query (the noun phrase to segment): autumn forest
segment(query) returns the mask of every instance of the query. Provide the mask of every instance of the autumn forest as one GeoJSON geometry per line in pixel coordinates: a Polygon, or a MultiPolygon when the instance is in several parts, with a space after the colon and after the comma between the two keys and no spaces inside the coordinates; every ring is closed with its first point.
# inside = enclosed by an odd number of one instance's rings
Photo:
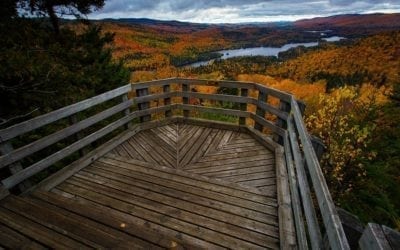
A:
{"type": "MultiPolygon", "coordinates": [[[[323,141],[325,149],[321,164],[331,192],[337,205],[356,215],[364,222],[374,221],[400,229],[400,20],[400,14],[345,15],[337,18],[324,18],[286,23],[246,24],[229,25],[189,23],[146,19],[113,19],[82,21],[59,19],[56,25],[42,15],[46,10],[37,5],[32,13],[39,13],[35,18],[19,16],[15,3],[28,1],[11,1],[2,2],[0,33],[0,115],[2,128],[109,90],[127,83],[174,77],[247,81],[256,82],[291,93],[306,104],[305,119],[308,130],[323,141]],[[304,43],[319,42],[317,46],[310,47],[300,46],[281,52],[276,56],[247,56],[222,59],[219,50],[256,47],[279,47],[291,43],[304,43]],[[328,31],[327,37],[339,36],[346,38],[336,42],[327,42],[321,38],[321,31],[328,31]],[[212,60],[212,63],[196,67],[187,66],[193,62],[212,60]]],[[[26,3],[25,8],[33,7],[26,3]]]]}

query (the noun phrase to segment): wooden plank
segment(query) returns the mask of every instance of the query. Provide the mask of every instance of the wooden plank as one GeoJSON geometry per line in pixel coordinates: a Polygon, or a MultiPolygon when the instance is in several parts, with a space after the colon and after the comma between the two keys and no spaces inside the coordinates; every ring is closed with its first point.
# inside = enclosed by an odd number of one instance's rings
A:
{"type": "MultiPolygon", "coordinates": [[[[5,156],[13,152],[13,147],[11,143],[12,142],[3,142],[5,143],[0,143],[0,152],[2,156],[0,156],[0,159],[5,156]]],[[[20,162],[12,162],[14,163],[10,164],[8,168],[11,175],[17,173],[23,169],[23,168],[20,162]]],[[[19,192],[23,192],[28,189],[32,186],[31,181],[27,180],[18,185],[19,192]]],[[[1,185],[0,184],[1,189],[2,193],[1,191],[0,199],[4,197],[8,192],[7,188],[6,188],[1,185]]],[[[1,159],[0,162],[1,164],[1,159]]],[[[0,168],[1,170],[1,165],[0,168]]]]}
{"type": "Polygon", "coordinates": [[[290,146],[289,137],[288,133],[285,134],[284,141],[285,154],[286,162],[286,166],[288,173],[288,177],[290,189],[291,199],[293,211],[293,214],[295,225],[297,240],[297,245],[300,250],[304,250],[309,249],[308,246],[306,232],[304,225],[302,210],[300,201],[299,194],[296,177],[293,162],[290,146]]]}
{"type": "MultiPolygon", "coordinates": [[[[189,93],[190,89],[190,85],[187,83],[182,83],[182,93],[189,93]]],[[[190,113],[189,110],[185,109],[186,108],[182,106],[181,108],[183,109],[183,117],[189,117],[190,113]]],[[[182,98],[182,102],[184,105],[188,105],[189,103],[189,98],[182,95],[183,96],[182,98]]]]}
{"type": "Polygon", "coordinates": [[[10,249],[47,249],[46,247],[37,243],[31,239],[20,233],[12,229],[1,224],[0,225],[0,248],[5,247],[3,248],[10,249]]]}
{"type": "Polygon", "coordinates": [[[7,189],[1,185],[0,186],[0,200],[1,200],[9,195],[10,195],[10,193],[8,189],[7,189]]]}
{"type": "Polygon", "coordinates": [[[275,149],[276,169],[276,180],[278,203],[279,231],[280,235],[280,248],[284,250],[285,249],[297,249],[296,237],[296,233],[294,228],[294,224],[292,212],[292,206],[290,193],[288,179],[288,175],[284,161],[284,150],[281,146],[275,149]]]}
{"type": "Polygon", "coordinates": [[[83,168],[87,166],[110,151],[110,150],[114,148],[123,142],[127,140],[137,133],[140,129],[140,125],[136,125],[130,129],[111,139],[105,143],[101,146],[95,149],[83,157],[79,159],[50,176],[41,182],[35,187],[38,189],[49,190],[56,186],[83,168]]]}
{"type": "Polygon", "coordinates": [[[195,169],[207,167],[211,167],[225,165],[248,162],[252,161],[265,160],[273,159],[273,155],[272,157],[270,153],[266,154],[262,154],[245,157],[228,159],[217,161],[201,162],[190,164],[191,165],[184,167],[187,169],[195,169]]]}
{"type": "MultiPolygon", "coordinates": [[[[291,107],[290,102],[287,102],[283,100],[280,100],[279,107],[279,109],[285,112],[289,113],[291,109],[291,107]]],[[[286,120],[279,117],[278,117],[276,122],[275,124],[276,126],[284,129],[285,131],[287,128],[287,118],[286,120]]],[[[274,137],[274,139],[278,144],[283,145],[284,141],[284,135],[279,134],[275,134],[274,137]]]]}
{"type": "MultiPolygon", "coordinates": [[[[241,87],[240,92],[241,97],[247,97],[248,95],[248,89],[244,88],[242,88],[241,87]]],[[[240,110],[245,111],[247,111],[247,103],[241,103],[240,106],[240,110]]],[[[246,125],[246,118],[241,117],[240,119],[239,117],[239,124],[242,125],[246,125]]]]}
{"type": "Polygon", "coordinates": [[[297,142],[297,139],[292,122],[292,118],[287,120],[289,137],[294,160],[295,165],[296,169],[298,183],[306,220],[307,222],[307,227],[311,240],[310,244],[311,244],[312,249],[320,249],[323,247],[322,238],[316,214],[314,207],[313,200],[311,196],[310,188],[307,180],[307,176],[305,170],[302,157],[300,152],[300,148],[297,142]]]}
{"type": "MultiPolygon", "coordinates": [[[[198,140],[195,141],[197,142],[191,141],[192,146],[191,147],[187,147],[184,157],[183,156],[179,163],[179,164],[183,166],[192,162],[192,160],[195,154],[199,151],[200,147],[204,144],[205,140],[209,137],[211,131],[212,130],[207,128],[203,130],[199,130],[201,131],[200,137],[199,135],[197,138],[194,136],[192,136],[198,140]]],[[[196,161],[198,161],[198,158],[196,158],[196,161]]]]}
{"type": "Polygon", "coordinates": [[[212,128],[217,129],[239,131],[243,130],[244,126],[240,126],[240,125],[227,122],[216,121],[212,121],[204,119],[196,118],[188,118],[178,117],[177,119],[179,123],[183,123],[184,124],[200,126],[212,128]]]}
{"type": "Polygon", "coordinates": [[[269,129],[275,133],[279,135],[284,135],[285,131],[285,130],[275,125],[271,122],[267,120],[252,113],[250,113],[250,117],[256,122],[269,129]]]}
{"type": "Polygon", "coordinates": [[[261,132],[255,129],[250,127],[246,127],[246,130],[248,134],[249,134],[258,142],[264,146],[268,149],[274,152],[276,147],[281,146],[275,142],[269,137],[261,132]]]}
{"type": "Polygon", "coordinates": [[[241,88],[254,89],[254,87],[255,83],[249,82],[234,81],[218,80],[197,79],[176,78],[176,82],[183,84],[199,85],[210,86],[218,87],[233,88],[241,88]]]}
{"type": "Polygon", "coordinates": [[[179,93],[176,95],[181,96],[187,98],[194,98],[212,100],[220,101],[224,101],[238,103],[244,104],[247,103],[253,103],[253,99],[251,97],[243,96],[239,96],[220,94],[210,94],[195,92],[181,92],[183,93],[179,93]]]}
{"type": "Polygon", "coordinates": [[[137,246],[143,246],[143,248],[153,248],[158,249],[155,245],[137,238],[129,236],[123,233],[105,226],[64,210],[45,203],[27,198],[23,199],[14,196],[13,199],[9,199],[3,206],[16,213],[26,217],[35,222],[51,229],[70,238],[83,243],[94,248],[99,248],[103,247],[108,248],[124,247],[133,248],[137,248],[137,246]]]}
{"type": "MultiPolygon", "coordinates": [[[[260,105],[257,105],[256,112],[256,116],[258,116],[262,118],[266,118],[265,117],[266,108],[265,110],[262,106],[262,102],[263,103],[267,101],[267,96],[266,92],[260,91],[258,93],[258,97],[257,104],[260,103],[260,105]]],[[[262,131],[264,126],[256,121],[255,120],[254,128],[259,131],[262,131]]]]}
{"type": "Polygon", "coordinates": [[[48,113],[34,118],[29,120],[4,129],[0,130],[0,142],[9,140],[17,136],[33,130],[76,113],[121,95],[127,93],[131,88],[129,84],[116,89],[106,92],[102,94],[82,101],[48,113]]]}
{"type": "Polygon", "coordinates": [[[243,241],[228,235],[219,233],[202,226],[190,223],[190,217],[183,213],[171,208],[167,209],[160,205],[162,204],[145,205],[145,203],[139,202],[138,196],[134,198],[123,192],[98,185],[85,183],[80,183],[70,180],[68,180],[59,187],[92,201],[112,207],[119,210],[133,214],[147,220],[170,228],[172,227],[185,234],[194,235],[209,242],[223,246],[233,248],[237,248],[246,247],[253,248],[257,246],[249,242],[243,241]]]}
{"type": "Polygon", "coordinates": [[[178,83],[177,78],[168,78],[166,79],[156,80],[143,82],[133,83],[131,83],[131,87],[133,91],[134,90],[151,87],[169,85],[174,83],[178,83]]]}
{"type": "MultiPolygon", "coordinates": [[[[173,97],[178,97],[180,93],[181,92],[168,92],[157,94],[149,94],[142,96],[138,96],[132,99],[137,103],[141,103],[148,102],[156,100],[165,99],[170,99],[173,97]]],[[[166,88],[168,85],[163,86],[166,88]]],[[[166,103],[165,105],[167,105],[166,103]]]]}
{"type": "Polygon", "coordinates": [[[392,249],[392,248],[387,240],[383,231],[380,225],[373,223],[368,223],[359,241],[359,245],[361,250],[387,250],[392,249]]]}
{"type": "Polygon", "coordinates": [[[273,186],[277,185],[276,184],[276,179],[274,178],[264,178],[260,179],[257,179],[242,181],[237,182],[238,184],[247,186],[256,187],[273,186]]]}
{"type": "Polygon", "coordinates": [[[4,208],[0,206],[0,222],[10,228],[21,233],[34,240],[38,242],[51,248],[80,249],[89,249],[89,246],[81,243],[41,225],[31,221],[28,219],[4,208]]]}
{"type": "Polygon", "coordinates": [[[161,178],[153,178],[150,176],[124,169],[121,170],[111,166],[96,163],[88,168],[87,171],[88,172],[118,181],[121,180],[139,188],[140,188],[163,194],[192,203],[222,211],[255,221],[258,221],[270,225],[278,226],[277,215],[266,214],[265,211],[259,212],[255,211],[251,206],[245,206],[235,200],[235,202],[229,202],[232,200],[228,197],[199,188],[193,188],[189,186],[171,181],[165,181],[161,178]]]}
{"type": "Polygon", "coordinates": [[[247,200],[246,203],[252,204],[254,209],[263,207],[264,211],[270,209],[266,206],[261,204],[269,205],[273,205],[268,198],[261,195],[258,190],[250,188],[241,187],[240,185],[236,185],[218,180],[188,173],[187,172],[179,171],[173,169],[160,166],[155,168],[150,164],[133,160],[127,160],[123,159],[122,161],[117,159],[102,158],[97,161],[107,164],[112,165],[117,167],[124,168],[134,171],[138,171],[145,174],[169,180],[194,187],[200,188],[227,195],[241,199],[247,200]]]}
{"type": "MultiPolygon", "coordinates": [[[[256,114],[261,117],[265,117],[265,112],[268,112],[282,119],[286,120],[288,116],[288,114],[287,112],[283,112],[270,104],[266,103],[266,101],[257,100],[252,98],[252,102],[251,104],[257,105],[256,114]]],[[[267,98],[267,94],[263,96],[260,97],[260,98],[265,100],[267,98]]]]}
{"type": "Polygon", "coordinates": [[[200,159],[197,161],[198,163],[203,162],[217,161],[221,161],[223,162],[230,159],[239,159],[243,157],[248,157],[262,155],[270,155],[273,157],[269,151],[265,150],[265,147],[264,149],[258,150],[249,151],[245,152],[238,152],[219,154],[213,154],[215,155],[208,154],[204,157],[200,159]]]}
{"type": "Polygon", "coordinates": [[[215,108],[211,107],[201,106],[186,104],[176,104],[176,108],[179,109],[194,111],[204,112],[218,114],[224,115],[228,115],[240,117],[245,117],[247,118],[251,116],[251,113],[246,111],[233,110],[220,108],[215,108]]]}
{"type": "MultiPolygon", "coordinates": [[[[136,95],[139,97],[147,96],[149,95],[149,91],[148,88],[139,88],[141,89],[136,89],[136,95]]],[[[137,102],[138,109],[141,110],[145,110],[150,108],[150,102],[148,101],[145,101],[141,102],[137,102]]],[[[148,114],[141,116],[139,116],[140,120],[141,123],[146,122],[151,120],[151,115],[146,115],[148,114]]]]}
{"type": "Polygon", "coordinates": [[[214,209],[209,206],[205,206],[183,200],[179,197],[176,197],[176,193],[172,196],[167,192],[158,193],[150,189],[149,185],[145,188],[135,187],[135,180],[117,174],[110,178],[102,172],[98,175],[99,171],[94,170],[90,171],[82,171],[69,180],[74,181],[84,184],[93,188],[98,185],[129,193],[133,204],[159,212],[167,211],[173,217],[180,219],[184,219],[189,222],[215,230],[215,231],[224,233],[249,241],[260,244],[267,244],[271,241],[276,241],[278,234],[278,228],[275,226],[268,225],[236,215],[232,215],[229,211],[222,211],[214,209]],[[181,212],[175,214],[174,210],[177,209],[181,212]]]}
{"type": "Polygon", "coordinates": [[[276,176],[275,171],[270,171],[254,172],[253,168],[245,168],[247,169],[242,169],[241,168],[242,172],[241,174],[232,175],[228,177],[226,177],[222,178],[226,181],[238,182],[243,181],[257,179],[262,179],[275,178],[276,176]]]}
{"type": "MultiPolygon", "coordinates": [[[[170,93],[170,85],[165,85],[164,84],[163,89],[164,94],[173,94],[172,96],[169,95],[164,97],[164,105],[170,105],[171,103],[171,97],[176,96],[176,92],[175,95],[174,93],[170,93]]],[[[172,112],[173,111],[169,110],[165,112],[165,117],[170,117],[172,116],[172,112]]]]}
{"type": "MultiPolygon", "coordinates": [[[[37,162],[17,173],[3,180],[2,183],[6,188],[10,188],[16,185],[22,181],[45,169],[50,166],[54,163],[77,151],[78,150],[102,137],[129,122],[134,118],[142,116],[145,114],[154,112],[163,111],[170,107],[159,107],[140,111],[133,112],[129,116],[125,116],[122,118],[110,124],[87,136],[78,142],[76,142],[37,162]]],[[[149,123],[145,124],[140,127],[142,129],[146,128],[146,126],[155,126],[163,122],[171,122],[168,120],[154,123],[149,123]]]]}
{"type": "Polygon", "coordinates": [[[216,167],[205,168],[197,169],[193,169],[189,172],[205,175],[211,177],[221,178],[239,175],[249,172],[271,171],[275,168],[274,161],[267,160],[265,161],[258,161],[248,162],[236,164],[224,165],[216,167]]]}
{"type": "Polygon", "coordinates": [[[145,240],[167,248],[171,247],[174,242],[178,244],[178,249],[180,245],[184,248],[198,248],[199,246],[194,245],[189,242],[178,239],[175,237],[176,231],[172,234],[161,231],[159,229],[151,227],[150,225],[145,225],[146,221],[141,221],[127,214],[105,207],[82,201],[75,199],[64,198],[49,192],[33,192],[34,197],[52,205],[57,206],[90,219],[101,223],[107,226],[145,240]]]}
{"type": "Polygon", "coordinates": [[[303,148],[307,164],[319,206],[328,236],[331,248],[336,249],[350,249],[349,245],[334,204],[327,185],[311,142],[306,132],[305,126],[297,103],[293,97],[291,103],[295,123],[303,148]]]}
{"type": "Polygon", "coordinates": [[[3,167],[8,165],[36,152],[57,142],[86,128],[115,114],[131,106],[133,102],[129,100],[117,105],[99,113],[86,119],[76,123],[75,124],[44,137],[31,143],[17,149],[7,154],[0,157],[0,169],[3,167]]]}
{"type": "Polygon", "coordinates": [[[253,141],[252,143],[244,144],[240,144],[232,143],[228,145],[223,146],[222,148],[217,151],[209,153],[208,152],[208,156],[218,155],[231,154],[237,154],[239,157],[240,153],[244,153],[252,151],[265,151],[269,152],[265,147],[260,145],[256,142],[253,141]],[[254,146],[249,146],[252,145],[254,146]]]}
{"type": "Polygon", "coordinates": [[[279,99],[290,103],[292,98],[292,95],[290,94],[276,89],[270,88],[267,87],[259,84],[255,84],[255,89],[259,90],[258,91],[266,93],[268,95],[274,96],[275,97],[279,99]]]}

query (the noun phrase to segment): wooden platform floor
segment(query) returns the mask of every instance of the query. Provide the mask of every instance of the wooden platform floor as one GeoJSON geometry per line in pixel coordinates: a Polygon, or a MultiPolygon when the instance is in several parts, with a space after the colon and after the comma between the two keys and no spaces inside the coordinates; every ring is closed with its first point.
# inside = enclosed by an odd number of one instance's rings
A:
{"type": "Polygon", "coordinates": [[[268,248],[275,249],[279,248],[278,208],[277,209],[274,154],[260,144],[248,134],[182,124],[174,124],[140,132],[111,151],[106,155],[80,171],[48,192],[36,191],[25,197],[10,196],[0,202],[0,243],[3,247],[18,248],[24,247],[35,248],[51,247],[62,248],[150,248],[203,248],[214,249],[223,248],[246,249],[268,248]]]}

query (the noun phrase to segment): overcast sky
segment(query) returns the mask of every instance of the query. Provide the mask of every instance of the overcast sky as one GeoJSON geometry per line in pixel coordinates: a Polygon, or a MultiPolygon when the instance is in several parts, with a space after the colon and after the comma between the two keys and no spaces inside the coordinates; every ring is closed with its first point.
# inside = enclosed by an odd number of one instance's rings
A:
{"type": "Polygon", "coordinates": [[[110,18],[148,18],[166,20],[174,20],[205,23],[227,23],[250,22],[291,21],[300,19],[341,14],[358,13],[373,13],[378,12],[389,13],[400,12],[400,0],[263,0],[265,1],[257,0],[106,0],[105,7],[101,10],[93,13],[89,17],[93,19],[110,18]]]}

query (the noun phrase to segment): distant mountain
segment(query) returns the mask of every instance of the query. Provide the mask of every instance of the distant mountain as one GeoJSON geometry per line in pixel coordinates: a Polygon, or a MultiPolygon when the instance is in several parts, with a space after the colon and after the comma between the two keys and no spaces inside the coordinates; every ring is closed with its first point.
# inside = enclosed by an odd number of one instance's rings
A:
{"type": "Polygon", "coordinates": [[[341,15],[326,17],[322,17],[310,19],[300,20],[293,23],[294,26],[299,28],[314,29],[340,28],[344,28],[348,27],[355,28],[370,28],[374,29],[383,27],[386,28],[400,28],[400,13],[388,14],[382,14],[378,13],[376,14],[359,14],[341,15]]]}

